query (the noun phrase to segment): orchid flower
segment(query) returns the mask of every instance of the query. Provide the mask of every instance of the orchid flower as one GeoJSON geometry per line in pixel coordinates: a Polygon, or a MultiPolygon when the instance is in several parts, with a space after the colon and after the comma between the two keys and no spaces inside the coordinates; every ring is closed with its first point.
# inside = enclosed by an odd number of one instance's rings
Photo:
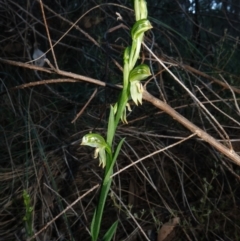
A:
{"type": "Polygon", "coordinates": [[[141,64],[133,69],[130,73],[129,77],[130,83],[130,94],[132,99],[137,106],[139,102],[141,105],[142,103],[142,99],[143,87],[140,81],[143,80],[151,75],[151,74],[150,70],[148,66],[144,64],[141,64]]]}
{"type": "Polygon", "coordinates": [[[94,147],[96,148],[94,152],[94,158],[97,158],[99,155],[99,166],[101,166],[101,164],[103,169],[106,165],[106,150],[110,155],[111,151],[111,150],[109,146],[101,135],[93,133],[90,133],[83,136],[81,145],[84,145],[94,147]]]}

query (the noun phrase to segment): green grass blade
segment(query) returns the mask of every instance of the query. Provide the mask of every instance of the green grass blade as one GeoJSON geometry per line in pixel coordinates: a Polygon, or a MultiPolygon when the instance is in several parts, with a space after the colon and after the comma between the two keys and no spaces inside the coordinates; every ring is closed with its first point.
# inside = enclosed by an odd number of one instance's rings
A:
{"type": "Polygon", "coordinates": [[[118,221],[115,221],[106,233],[103,238],[103,241],[108,241],[112,240],[112,238],[116,231],[118,225],[118,221]]]}

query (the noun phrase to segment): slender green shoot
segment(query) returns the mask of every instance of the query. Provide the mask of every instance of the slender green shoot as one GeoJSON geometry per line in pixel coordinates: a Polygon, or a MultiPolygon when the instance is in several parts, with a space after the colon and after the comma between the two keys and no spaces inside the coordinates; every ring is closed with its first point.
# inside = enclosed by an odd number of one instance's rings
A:
{"type": "MultiPolygon", "coordinates": [[[[98,239],[102,220],[103,212],[107,197],[111,186],[113,170],[116,161],[124,141],[124,139],[121,140],[114,151],[113,141],[118,124],[121,119],[123,123],[127,123],[126,112],[131,110],[130,106],[128,102],[131,98],[136,105],[142,104],[142,99],[143,87],[140,81],[143,80],[151,75],[149,67],[145,64],[141,64],[135,67],[140,54],[141,46],[144,37],[144,33],[152,27],[147,17],[147,8],[145,0],[134,0],[134,6],[136,21],[131,30],[132,45],[125,48],[123,59],[123,87],[119,99],[115,105],[110,107],[110,111],[108,123],[107,136],[107,141],[100,135],[96,133],[91,133],[87,134],[83,137],[81,145],[87,145],[95,148],[94,156],[95,158],[99,157],[100,166],[105,167],[105,171],[100,193],[98,204],[93,216],[90,230],[92,238],[92,241],[97,241],[98,239]]],[[[118,221],[115,221],[105,234],[103,238],[104,241],[110,241],[115,233],[118,225],[118,221]]]]}
{"type": "Polygon", "coordinates": [[[25,209],[26,210],[23,219],[25,222],[25,228],[27,236],[28,237],[32,237],[34,233],[33,230],[33,221],[32,217],[33,207],[31,205],[30,195],[28,194],[26,190],[24,190],[23,193],[23,197],[25,209]]]}

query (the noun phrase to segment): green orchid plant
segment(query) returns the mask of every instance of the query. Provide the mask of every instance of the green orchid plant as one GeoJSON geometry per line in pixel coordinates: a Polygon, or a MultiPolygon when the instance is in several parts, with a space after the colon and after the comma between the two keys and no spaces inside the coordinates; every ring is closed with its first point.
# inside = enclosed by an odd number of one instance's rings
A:
{"type": "MultiPolygon", "coordinates": [[[[91,224],[90,233],[91,231],[92,241],[97,241],[99,235],[101,222],[104,208],[106,200],[111,184],[114,165],[122,146],[124,139],[120,141],[115,150],[113,146],[113,139],[120,120],[124,123],[127,123],[127,110],[131,112],[130,104],[127,102],[132,99],[135,105],[142,104],[142,98],[143,88],[141,81],[145,79],[151,75],[150,69],[146,64],[141,64],[135,67],[140,54],[141,46],[145,32],[153,27],[147,18],[147,8],[145,0],[134,0],[134,6],[136,21],[131,30],[132,44],[125,49],[123,59],[123,87],[119,99],[115,105],[110,107],[110,110],[106,141],[101,135],[94,133],[87,134],[83,137],[81,145],[91,146],[95,148],[94,156],[95,158],[99,157],[99,165],[105,168],[104,178],[102,183],[98,205],[95,211],[91,224]]],[[[110,241],[117,229],[118,221],[115,221],[106,233],[103,238],[104,241],[110,241]]]]}
{"type": "Polygon", "coordinates": [[[23,218],[24,222],[25,222],[25,226],[27,237],[32,237],[33,233],[34,235],[33,224],[33,216],[32,218],[33,212],[33,207],[31,205],[31,201],[30,196],[26,190],[24,190],[23,193],[23,197],[25,209],[25,214],[23,218]]]}

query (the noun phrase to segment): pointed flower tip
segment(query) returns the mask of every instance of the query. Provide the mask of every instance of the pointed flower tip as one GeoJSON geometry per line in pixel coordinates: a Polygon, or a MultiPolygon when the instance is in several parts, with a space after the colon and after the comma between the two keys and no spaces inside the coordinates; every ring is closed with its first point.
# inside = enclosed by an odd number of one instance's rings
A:
{"type": "Polygon", "coordinates": [[[137,103],[142,104],[142,92],[144,91],[141,91],[142,89],[143,88],[141,83],[139,82],[141,81],[132,81],[134,82],[130,82],[130,91],[131,97],[135,104],[137,105],[139,104],[137,103]]]}

